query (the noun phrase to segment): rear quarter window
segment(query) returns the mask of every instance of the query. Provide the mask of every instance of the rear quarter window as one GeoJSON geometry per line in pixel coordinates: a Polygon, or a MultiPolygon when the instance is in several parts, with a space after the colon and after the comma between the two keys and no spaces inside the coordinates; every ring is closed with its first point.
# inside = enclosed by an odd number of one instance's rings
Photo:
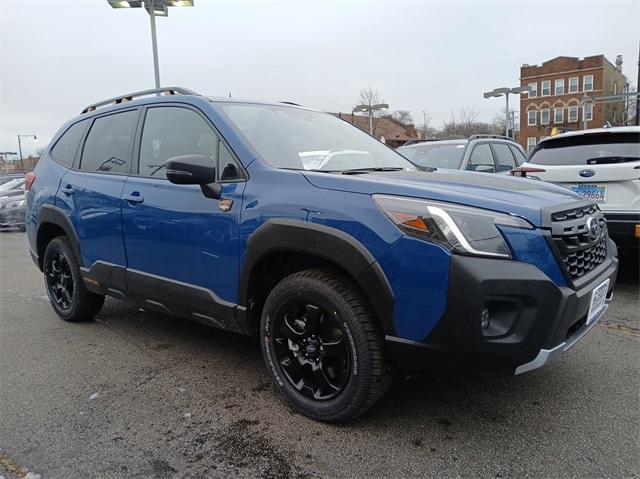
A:
{"type": "Polygon", "coordinates": [[[65,132],[58,140],[51,150],[50,154],[56,162],[68,167],[72,166],[82,137],[88,123],[87,119],[74,124],[65,131],[65,132]]]}

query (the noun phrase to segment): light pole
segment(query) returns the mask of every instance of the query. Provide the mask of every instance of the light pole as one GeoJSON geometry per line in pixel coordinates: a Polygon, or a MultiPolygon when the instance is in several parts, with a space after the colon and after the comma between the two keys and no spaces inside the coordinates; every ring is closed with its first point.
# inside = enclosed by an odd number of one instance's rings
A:
{"type": "Polygon", "coordinates": [[[489,92],[485,92],[483,95],[485,99],[493,97],[499,97],[504,95],[506,99],[505,124],[505,136],[509,138],[509,94],[519,94],[523,92],[528,90],[527,87],[516,87],[512,88],[506,87],[497,88],[489,92]]]}
{"type": "Polygon", "coordinates": [[[34,141],[37,141],[37,136],[33,134],[18,134],[17,136],[18,138],[19,154],[21,170],[24,171],[23,160],[23,158],[21,146],[21,138],[28,138],[30,137],[34,139],[34,141]]]}
{"type": "Polygon", "coordinates": [[[385,103],[378,104],[370,105],[364,104],[358,105],[351,111],[356,112],[368,112],[369,120],[369,132],[373,137],[373,112],[389,108],[389,105],[385,103]]]}
{"type": "Polygon", "coordinates": [[[144,7],[149,12],[154,68],[155,89],[160,89],[160,82],[159,65],[156,32],[156,24],[155,20],[156,16],[168,17],[168,7],[192,7],[194,4],[194,0],[107,0],[110,6],[117,9],[125,8],[139,8],[144,7]]]}

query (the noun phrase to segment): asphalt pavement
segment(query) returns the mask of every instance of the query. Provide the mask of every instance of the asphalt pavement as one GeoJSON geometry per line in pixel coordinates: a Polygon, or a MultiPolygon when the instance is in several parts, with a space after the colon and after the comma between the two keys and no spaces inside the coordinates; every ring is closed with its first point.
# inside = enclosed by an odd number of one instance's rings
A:
{"type": "Polygon", "coordinates": [[[398,379],[384,400],[358,421],[340,426],[317,423],[290,410],[271,389],[257,341],[172,317],[142,312],[123,302],[109,299],[95,322],[69,325],[56,317],[47,300],[42,277],[28,256],[25,234],[17,232],[0,232],[0,477],[85,478],[261,477],[266,478],[325,477],[554,477],[638,477],[640,473],[640,305],[637,261],[624,260],[614,299],[605,319],[581,342],[555,362],[531,374],[510,378],[486,378],[430,375],[398,379]]]}

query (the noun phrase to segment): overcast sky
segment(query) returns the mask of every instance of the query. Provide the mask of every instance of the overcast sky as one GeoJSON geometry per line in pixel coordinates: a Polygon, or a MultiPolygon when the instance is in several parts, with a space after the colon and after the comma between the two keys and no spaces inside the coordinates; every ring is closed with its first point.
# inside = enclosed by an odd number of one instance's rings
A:
{"type": "MultiPolygon", "coordinates": [[[[524,63],[537,64],[560,55],[583,57],[603,53],[612,63],[618,53],[624,55],[623,71],[635,86],[637,77],[640,1],[514,1],[507,2],[465,1],[287,1],[195,0],[195,8],[171,8],[169,17],[158,19],[161,84],[186,86],[204,94],[270,100],[287,100],[320,110],[349,112],[357,101],[360,89],[369,86],[377,89],[393,110],[410,109],[417,123],[421,122],[423,108],[432,113],[432,126],[440,126],[452,111],[468,105],[480,112],[480,119],[490,122],[503,107],[503,98],[484,100],[481,93],[496,87],[519,85],[519,67],[524,63]]],[[[148,15],[143,9],[113,10],[105,0],[0,0],[0,151],[17,150],[16,133],[37,134],[40,141],[24,140],[24,156],[45,145],[63,122],[79,113],[86,104],[127,92],[154,87],[148,15]]]]}

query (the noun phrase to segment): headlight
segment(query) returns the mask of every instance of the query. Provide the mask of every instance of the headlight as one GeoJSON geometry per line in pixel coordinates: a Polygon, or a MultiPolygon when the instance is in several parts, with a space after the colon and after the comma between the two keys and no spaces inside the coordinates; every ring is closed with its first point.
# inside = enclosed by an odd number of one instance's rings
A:
{"type": "Polygon", "coordinates": [[[374,200],[380,209],[406,234],[419,238],[439,243],[451,250],[462,254],[506,258],[511,258],[509,249],[496,225],[501,225],[532,230],[533,225],[519,217],[477,208],[447,203],[381,195],[373,195],[374,200]]]}
{"type": "Polygon", "coordinates": [[[24,200],[20,200],[12,202],[7,203],[5,207],[7,209],[17,208],[21,207],[25,204],[25,200],[23,199],[24,200]]]}

